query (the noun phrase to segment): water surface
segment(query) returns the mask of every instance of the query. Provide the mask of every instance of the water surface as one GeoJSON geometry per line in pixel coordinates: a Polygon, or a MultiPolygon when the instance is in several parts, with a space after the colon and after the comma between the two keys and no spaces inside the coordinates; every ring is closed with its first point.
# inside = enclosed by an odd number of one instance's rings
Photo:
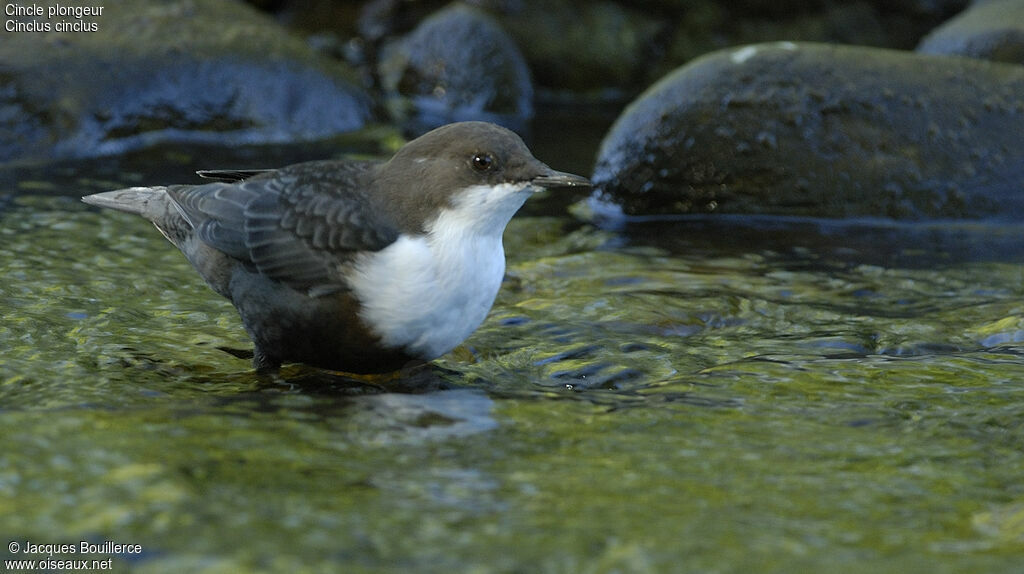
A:
{"type": "MultiPolygon", "coordinates": [[[[25,171],[7,180],[0,224],[0,535],[7,541],[43,543],[114,542],[142,545],[142,554],[113,556],[114,570],[138,572],[881,572],[1017,572],[1024,563],[1024,247],[1018,227],[1004,224],[689,218],[636,222],[615,230],[600,229],[566,214],[567,198],[542,198],[513,221],[506,234],[509,274],[488,321],[461,347],[426,370],[364,380],[289,365],[277,381],[258,377],[230,350],[250,348],[234,310],[205,286],[176,251],[145,220],[83,206],[76,196],[154,178],[124,159],[74,169],[25,171]]],[[[167,163],[161,168],[187,173],[195,158],[167,163]]]]}

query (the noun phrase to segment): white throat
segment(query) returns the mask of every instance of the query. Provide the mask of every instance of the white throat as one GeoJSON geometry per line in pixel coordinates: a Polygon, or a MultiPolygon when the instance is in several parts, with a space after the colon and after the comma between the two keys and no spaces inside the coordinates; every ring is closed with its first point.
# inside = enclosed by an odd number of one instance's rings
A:
{"type": "Polygon", "coordinates": [[[403,236],[383,250],[365,257],[357,266],[350,282],[355,294],[362,304],[361,317],[389,348],[404,348],[409,354],[428,360],[441,356],[465,340],[484,320],[501,285],[505,267],[502,234],[508,222],[529,195],[524,185],[503,184],[498,186],[476,186],[463,190],[448,209],[444,209],[428,227],[427,235],[403,236]]]}

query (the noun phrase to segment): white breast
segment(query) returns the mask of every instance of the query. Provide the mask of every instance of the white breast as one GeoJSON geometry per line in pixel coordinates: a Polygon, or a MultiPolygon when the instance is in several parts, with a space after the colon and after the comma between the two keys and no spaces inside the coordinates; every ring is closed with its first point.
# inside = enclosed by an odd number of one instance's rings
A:
{"type": "Polygon", "coordinates": [[[506,224],[528,195],[522,189],[509,187],[508,191],[482,188],[469,194],[452,209],[444,211],[430,227],[428,235],[401,238],[383,250],[365,258],[350,278],[350,285],[362,304],[361,317],[388,347],[403,348],[410,354],[428,360],[445,354],[466,339],[484,320],[500,287],[504,275],[505,261],[501,237],[506,224]]]}

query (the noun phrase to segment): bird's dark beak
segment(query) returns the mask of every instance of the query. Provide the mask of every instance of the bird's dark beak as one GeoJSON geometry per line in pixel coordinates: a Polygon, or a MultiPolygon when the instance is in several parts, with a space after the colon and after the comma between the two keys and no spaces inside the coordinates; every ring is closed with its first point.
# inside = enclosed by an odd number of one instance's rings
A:
{"type": "Polygon", "coordinates": [[[551,170],[546,173],[532,179],[531,184],[536,187],[544,189],[557,188],[581,187],[586,188],[593,187],[589,179],[578,175],[551,170]]]}

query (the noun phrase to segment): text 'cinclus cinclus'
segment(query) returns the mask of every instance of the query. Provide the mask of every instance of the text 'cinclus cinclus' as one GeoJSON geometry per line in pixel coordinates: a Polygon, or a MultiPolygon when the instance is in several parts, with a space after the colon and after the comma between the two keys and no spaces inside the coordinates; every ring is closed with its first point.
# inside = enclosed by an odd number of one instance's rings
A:
{"type": "Polygon", "coordinates": [[[331,160],[307,162],[273,170],[199,172],[203,176],[224,181],[209,184],[131,188],[85,196],[85,203],[141,215],[154,223],[164,236],[181,250],[213,290],[232,301],[255,345],[253,363],[258,372],[275,371],[285,361],[356,373],[390,372],[416,361],[429,361],[450,351],[481,325],[503,280],[505,261],[501,237],[508,222],[532,192],[555,187],[590,186],[586,177],[555,171],[533,157],[521,139],[509,130],[482,121],[445,125],[407,143],[388,161],[331,160]]]}

